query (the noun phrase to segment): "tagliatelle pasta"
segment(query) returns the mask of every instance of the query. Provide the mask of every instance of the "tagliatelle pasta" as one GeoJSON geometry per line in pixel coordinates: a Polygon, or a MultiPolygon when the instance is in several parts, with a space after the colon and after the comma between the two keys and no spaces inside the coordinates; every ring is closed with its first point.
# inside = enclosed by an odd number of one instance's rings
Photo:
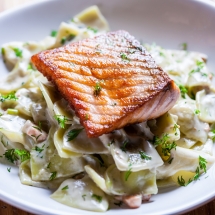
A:
{"type": "Polygon", "coordinates": [[[18,165],[20,180],[22,184],[51,189],[53,190],[51,198],[63,204],[80,209],[100,212],[105,211],[110,207],[125,205],[131,208],[138,208],[143,201],[149,200],[151,196],[158,193],[159,187],[166,186],[185,186],[199,179],[201,174],[206,173],[215,161],[212,150],[215,137],[214,123],[215,119],[214,107],[215,101],[215,91],[212,85],[212,74],[208,70],[206,63],[207,56],[200,53],[183,50],[166,50],[154,44],[145,46],[156,61],[169,75],[181,89],[181,96],[173,108],[159,118],[136,124],[130,125],[122,129],[94,138],[88,138],[86,132],[72,109],[55,88],[41,73],[36,70],[30,61],[32,55],[44,50],[61,46],[65,44],[101,34],[109,30],[108,23],[95,5],[77,15],[70,21],[61,23],[58,31],[53,31],[50,36],[39,42],[12,42],[2,45],[2,56],[7,66],[12,68],[9,74],[0,84],[0,152],[2,158],[18,165]]]}

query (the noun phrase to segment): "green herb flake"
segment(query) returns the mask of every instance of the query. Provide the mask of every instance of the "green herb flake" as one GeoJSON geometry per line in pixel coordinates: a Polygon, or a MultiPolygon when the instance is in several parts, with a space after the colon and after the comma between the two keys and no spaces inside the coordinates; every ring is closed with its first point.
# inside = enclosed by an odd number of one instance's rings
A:
{"type": "Polygon", "coordinates": [[[63,45],[68,41],[72,41],[70,40],[75,39],[73,38],[77,35],[72,34],[69,34],[69,35],[61,38],[61,44],[63,45]]]}
{"type": "Polygon", "coordinates": [[[195,70],[194,68],[189,74],[191,75],[191,74],[199,72],[202,76],[207,76],[207,74],[202,72],[201,70],[204,68],[205,64],[203,61],[198,61],[197,60],[196,65],[197,66],[195,70]]]}
{"type": "Polygon", "coordinates": [[[197,115],[200,114],[200,110],[197,109],[193,112],[197,115]]]}
{"type": "Polygon", "coordinates": [[[180,48],[185,51],[187,51],[188,46],[187,43],[182,43],[181,45],[180,43],[180,48]]]}
{"type": "Polygon", "coordinates": [[[164,53],[160,51],[159,54],[160,56],[165,57],[165,54],[164,53]]]}
{"type": "Polygon", "coordinates": [[[115,143],[115,140],[113,139],[108,143],[108,147],[109,146],[115,143]]]}
{"type": "Polygon", "coordinates": [[[11,167],[6,169],[8,170],[6,171],[11,172],[11,167]]]}
{"type": "Polygon", "coordinates": [[[168,164],[171,164],[174,158],[173,157],[168,160],[168,164]]]}
{"type": "Polygon", "coordinates": [[[141,159],[147,160],[151,160],[152,159],[151,156],[147,155],[144,151],[139,151],[139,152],[141,159]]]}
{"type": "Polygon", "coordinates": [[[130,163],[128,171],[126,171],[125,176],[125,181],[127,181],[132,172],[131,169],[132,171],[131,165],[130,163]]]}
{"type": "Polygon", "coordinates": [[[179,87],[181,93],[181,97],[185,99],[185,96],[188,92],[187,88],[185,86],[181,85],[177,86],[179,87]]]}
{"type": "Polygon", "coordinates": [[[73,129],[68,132],[67,137],[68,137],[67,141],[71,141],[77,137],[84,128],[80,128],[78,129],[73,129]]]}
{"type": "Polygon", "coordinates": [[[172,149],[176,149],[177,146],[175,142],[174,141],[171,143],[168,142],[169,138],[169,135],[167,134],[162,134],[164,135],[160,138],[155,136],[153,142],[155,146],[155,147],[159,145],[161,145],[162,153],[165,156],[169,156],[170,153],[172,149]]]}
{"type": "Polygon", "coordinates": [[[102,88],[100,85],[100,81],[99,83],[98,81],[94,87],[94,96],[99,96],[100,92],[101,92],[102,88]]]}
{"type": "Polygon", "coordinates": [[[22,50],[18,48],[13,48],[13,52],[14,51],[16,56],[21,58],[22,56],[22,50]]]}
{"type": "Polygon", "coordinates": [[[31,150],[34,150],[40,153],[44,150],[44,149],[37,146],[36,146],[31,150]]]}
{"type": "Polygon", "coordinates": [[[55,115],[54,117],[57,121],[60,127],[64,129],[65,128],[65,124],[67,121],[71,121],[69,119],[62,115],[55,115]]]}
{"type": "Polygon", "coordinates": [[[58,32],[56,30],[52,30],[50,36],[55,37],[56,37],[58,32]]]}
{"type": "Polygon", "coordinates": [[[61,44],[64,45],[66,41],[66,37],[62,37],[61,40],[61,44]]]}
{"type": "Polygon", "coordinates": [[[120,53],[120,57],[121,57],[123,61],[130,61],[130,60],[126,54],[127,53],[120,53]]]}
{"type": "Polygon", "coordinates": [[[199,157],[199,166],[201,170],[204,170],[205,174],[207,170],[206,166],[207,162],[206,159],[200,156],[199,157]]]}
{"type": "Polygon", "coordinates": [[[83,194],[82,197],[84,201],[87,200],[85,199],[86,195],[86,194],[83,194]]]}
{"type": "Polygon", "coordinates": [[[51,162],[49,162],[46,168],[50,168],[51,164],[51,162]]]}
{"type": "Polygon", "coordinates": [[[177,130],[178,128],[179,130],[179,126],[175,123],[173,127],[174,132],[175,130],[175,135],[178,135],[177,130]]]}
{"type": "Polygon", "coordinates": [[[1,95],[0,98],[0,102],[3,102],[7,100],[14,100],[15,101],[19,99],[15,96],[15,93],[17,92],[12,92],[6,95],[1,95]]]}
{"type": "Polygon", "coordinates": [[[94,194],[93,193],[91,197],[95,199],[96,199],[96,202],[97,200],[100,204],[102,201],[102,197],[98,195],[94,194]]]}
{"type": "Polygon", "coordinates": [[[189,179],[187,183],[185,181],[182,175],[180,178],[178,175],[177,181],[180,186],[184,186],[184,187],[191,183],[192,181],[192,179],[189,179]]]}
{"type": "Polygon", "coordinates": [[[30,152],[27,152],[29,151],[22,149],[24,150],[14,149],[10,149],[6,150],[4,154],[3,154],[7,160],[11,162],[11,163],[15,163],[15,161],[21,160],[21,162],[23,162],[29,159],[30,159],[30,152]]]}
{"type": "Polygon", "coordinates": [[[40,122],[39,121],[38,126],[31,126],[36,129],[42,133],[42,123],[40,122]]]}
{"type": "Polygon", "coordinates": [[[88,25],[87,29],[93,31],[95,33],[99,32],[98,31],[98,30],[89,26],[88,25]]]}
{"type": "Polygon", "coordinates": [[[130,142],[127,140],[128,139],[124,140],[121,147],[119,148],[124,152],[126,152],[126,145],[130,142]]]}
{"type": "Polygon", "coordinates": [[[199,166],[198,168],[197,166],[194,177],[193,178],[194,181],[198,180],[200,176],[199,166]]]}
{"type": "Polygon", "coordinates": [[[2,46],[1,51],[2,56],[6,55],[5,54],[5,48],[3,47],[2,46]]]}
{"type": "Polygon", "coordinates": [[[215,129],[211,130],[211,131],[214,135],[212,136],[212,140],[215,141],[215,133],[215,129]]]}
{"type": "Polygon", "coordinates": [[[60,190],[64,191],[69,189],[69,186],[67,185],[60,190]]]}
{"type": "Polygon", "coordinates": [[[51,181],[55,179],[57,175],[57,172],[55,171],[53,172],[51,172],[51,176],[50,176],[49,180],[51,180],[51,181]]]}
{"type": "Polygon", "coordinates": [[[28,70],[35,70],[33,67],[32,63],[29,63],[27,69],[28,70]]]}

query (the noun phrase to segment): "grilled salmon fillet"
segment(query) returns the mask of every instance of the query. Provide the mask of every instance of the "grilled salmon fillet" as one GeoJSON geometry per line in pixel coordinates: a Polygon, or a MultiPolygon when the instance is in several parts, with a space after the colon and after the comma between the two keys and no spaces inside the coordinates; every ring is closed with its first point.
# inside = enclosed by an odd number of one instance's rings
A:
{"type": "Polygon", "coordinates": [[[31,60],[38,70],[52,82],[54,83],[61,94],[75,111],[87,133],[88,137],[97,137],[101,135],[123,127],[128,124],[136,123],[155,118],[165,113],[174,105],[180,94],[179,89],[169,77],[155,62],[143,46],[132,36],[128,32],[120,30],[121,31],[112,32],[95,37],[72,43],[56,49],[44,51],[32,56],[31,60]]]}

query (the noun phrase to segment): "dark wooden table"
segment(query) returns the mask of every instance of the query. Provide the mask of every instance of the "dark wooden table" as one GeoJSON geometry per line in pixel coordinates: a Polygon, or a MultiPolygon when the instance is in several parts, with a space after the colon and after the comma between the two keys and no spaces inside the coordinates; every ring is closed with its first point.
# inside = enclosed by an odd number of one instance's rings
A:
{"type": "MultiPolygon", "coordinates": [[[[22,210],[12,206],[0,200],[0,215],[34,215],[34,214],[26,212],[24,207],[23,210],[22,210]]],[[[182,215],[215,215],[215,200],[212,201],[196,209],[182,215]]],[[[0,0],[0,12],[7,9],[18,6],[18,5],[23,4],[27,2],[29,2],[32,0],[0,0]]]]}

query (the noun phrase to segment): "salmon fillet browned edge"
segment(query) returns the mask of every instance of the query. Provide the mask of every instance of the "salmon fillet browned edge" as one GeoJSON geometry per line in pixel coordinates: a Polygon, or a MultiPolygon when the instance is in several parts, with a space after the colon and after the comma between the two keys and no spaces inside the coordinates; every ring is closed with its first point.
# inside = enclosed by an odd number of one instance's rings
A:
{"type": "Polygon", "coordinates": [[[125,31],[120,30],[80,41],[71,43],[62,47],[50,50],[43,51],[37,54],[33,55],[31,59],[36,68],[53,83],[75,111],[87,133],[88,137],[97,137],[101,135],[123,127],[129,124],[137,123],[158,117],[168,111],[175,103],[180,95],[180,91],[176,85],[164,71],[156,64],[154,60],[148,52],[135,38],[125,31]]]}

